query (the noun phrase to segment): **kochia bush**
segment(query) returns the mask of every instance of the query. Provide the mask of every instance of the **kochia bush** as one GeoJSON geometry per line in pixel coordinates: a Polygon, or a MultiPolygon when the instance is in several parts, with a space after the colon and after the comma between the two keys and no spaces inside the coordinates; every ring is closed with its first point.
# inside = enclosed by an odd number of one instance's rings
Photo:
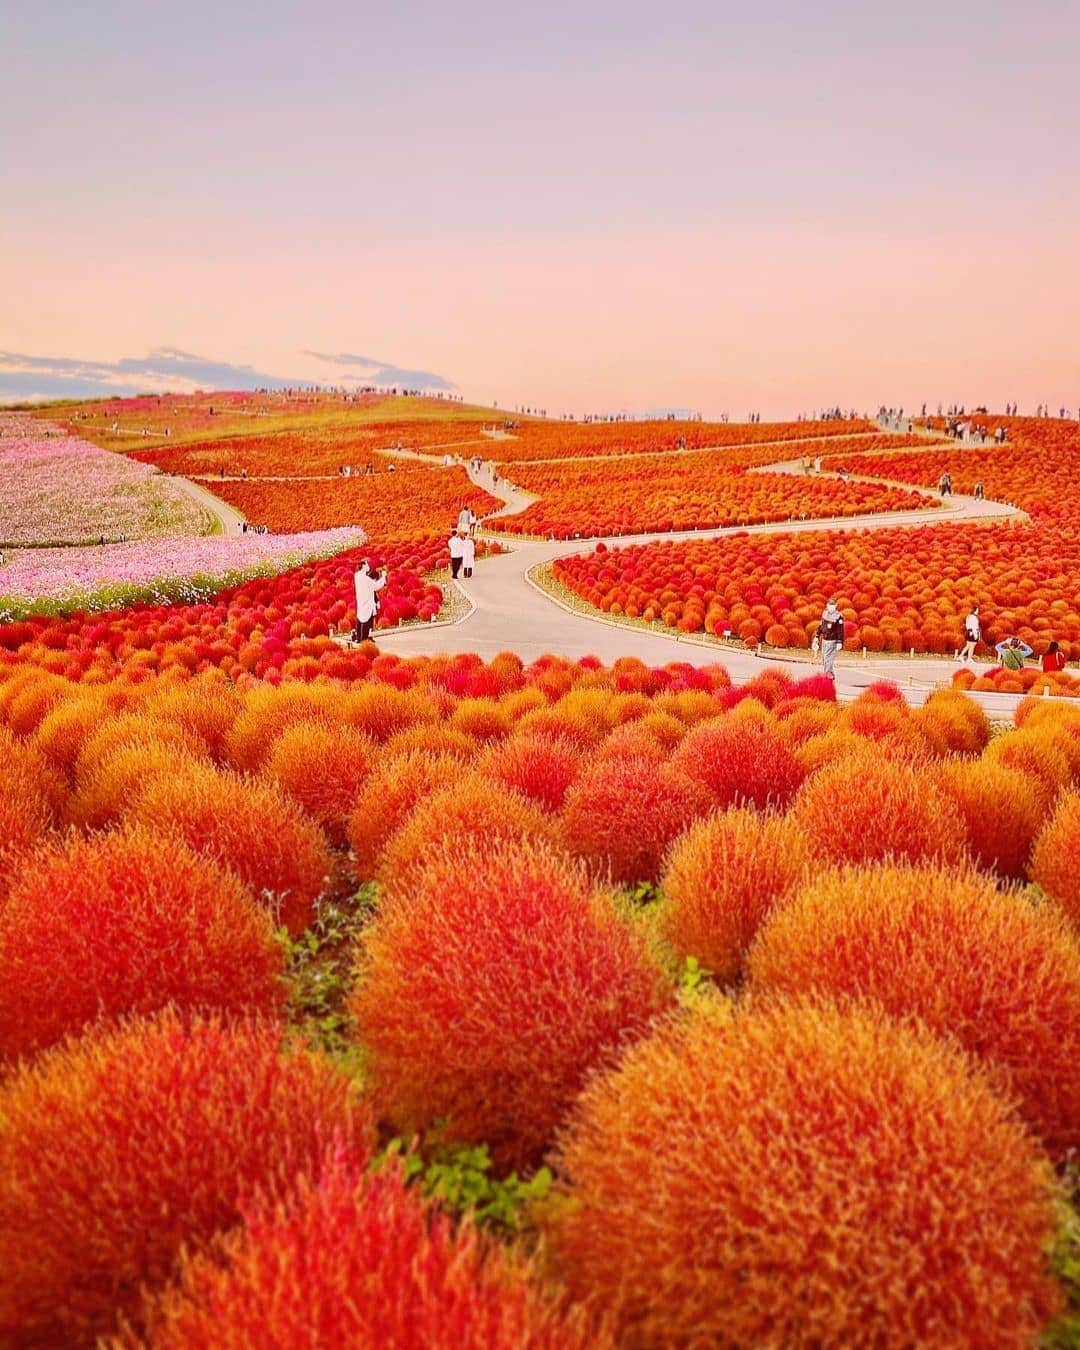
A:
{"type": "Polygon", "coordinates": [[[897,1017],[914,1016],[943,1036],[950,1036],[1006,1077],[1027,1121],[1057,1156],[1080,1143],[1080,940],[1053,905],[1034,906],[1021,894],[998,891],[991,879],[942,869],[877,867],[825,873],[808,882],[768,919],[749,957],[750,986],[792,995],[816,991],[831,997],[875,1000],[897,1017]]]}
{"type": "Polygon", "coordinates": [[[671,1001],[673,991],[639,940],[613,912],[610,897],[593,890],[583,869],[537,840],[510,841],[480,837],[435,845],[418,870],[392,876],[373,922],[364,933],[351,1005],[357,1035],[368,1056],[377,1102],[399,1132],[432,1131],[445,1142],[489,1144],[500,1167],[521,1167],[538,1160],[589,1071],[624,1038],[640,1033],[651,1017],[671,1001]]]}
{"type": "Polygon", "coordinates": [[[731,716],[693,727],[678,748],[672,759],[673,765],[708,786],[718,806],[747,805],[762,808],[772,805],[780,809],[786,808],[802,781],[803,771],[780,734],[767,724],[731,716]]]}
{"type": "Polygon", "coordinates": [[[388,1347],[407,1345],[442,1350],[481,1345],[499,1350],[591,1350],[608,1342],[580,1318],[563,1315],[544,1292],[531,1261],[484,1239],[468,1219],[459,1224],[423,1202],[416,1189],[406,1187],[400,1167],[386,1165],[366,1175],[351,1165],[331,1159],[316,1185],[301,1177],[295,1191],[275,1207],[260,1199],[240,1205],[244,1227],[225,1237],[212,1255],[198,1254],[185,1260],[178,1283],[160,1296],[150,1312],[150,1342],[158,1350],[248,1350],[255,1345],[388,1347]]]}
{"type": "Polygon", "coordinates": [[[33,1053],[96,1019],[151,1012],[171,1003],[181,1010],[208,1009],[278,1013],[284,1001],[283,958],[268,921],[238,880],[181,845],[138,830],[67,841],[64,845],[34,854],[22,868],[0,913],[0,1057],[33,1053]]]}
{"type": "Polygon", "coordinates": [[[1053,1173],[1031,1139],[968,1057],[924,1030],[894,1022],[882,1012],[797,1004],[741,1013],[728,1024],[704,1011],[683,1015],[628,1050],[618,1068],[588,1085],[555,1158],[561,1186],[543,1222],[551,1263],[575,1297],[615,1315],[619,1345],[967,1345],[975,1328],[996,1346],[1030,1346],[1062,1300],[1046,1269],[1046,1251],[1056,1223],[1053,1173]]]}
{"type": "Polygon", "coordinates": [[[237,1221],[239,1203],[259,1189],[277,1194],[299,1171],[315,1175],[326,1145],[335,1139],[360,1166],[367,1162],[373,1140],[368,1111],[355,1101],[349,1081],[320,1056],[282,1049],[280,1027],[255,1020],[229,1025],[214,1016],[185,1024],[173,1013],[164,1013],[109,1032],[92,1031],[19,1069],[0,1086],[0,1339],[6,1343],[83,1344],[113,1328],[119,1315],[137,1315],[142,1285],[159,1286],[170,1277],[182,1244],[198,1244],[237,1221]]]}

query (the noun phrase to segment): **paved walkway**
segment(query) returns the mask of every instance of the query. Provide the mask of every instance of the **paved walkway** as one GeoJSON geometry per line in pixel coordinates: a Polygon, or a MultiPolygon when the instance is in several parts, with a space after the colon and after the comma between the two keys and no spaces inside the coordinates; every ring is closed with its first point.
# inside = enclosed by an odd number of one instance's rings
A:
{"type": "Polygon", "coordinates": [[[229,504],[215,496],[197,481],[184,477],[161,474],[161,478],[166,478],[188,494],[198,505],[209,512],[217,528],[209,532],[235,537],[240,531],[245,516],[229,504]]]}
{"type": "MultiPolygon", "coordinates": [[[[583,604],[582,612],[562,604],[535,584],[528,575],[546,562],[592,550],[599,540],[531,541],[485,529],[482,533],[499,540],[509,552],[480,561],[471,580],[455,583],[475,606],[463,622],[429,631],[421,627],[382,631],[376,636],[385,649],[402,655],[475,652],[486,659],[510,650],[528,662],[550,652],[575,659],[592,654],[608,665],[620,656],[635,656],[653,666],[680,660],[698,666],[722,663],[737,682],[744,682],[771,666],[801,675],[818,668],[797,657],[768,657],[708,640],[702,635],[679,635],[658,625],[649,627],[615,621],[583,604]]],[[[944,522],[976,524],[1024,516],[1020,510],[1006,504],[956,494],[934,511],[916,510],[834,519],[816,519],[690,532],[611,537],[603,540],[612,549],[659,541],[717,538],[735,534],[767,534],[916,526],[944,522]]],[[[848,700],[879,678],[897,682],[910,702],[918,705],[937,687],[950,681],[957,668],[951,659],[842,655],[837,664],[837,695],[848,700]]],[[[496,484],[491,465],[469,474],[477,485],[503,500],[504,506],[484,519],[489,523],[523,510],[536,498],[511,486],[503,477],[496,484]]],[[[984,694],[978,697],[991,713],[1007,717],[1015,706],[1017,696],[984,694]]],[[[801,473],[800,461],[790,461],[756,470],[801,473]]],[[[935,500],[934,490],[897,484],[935,500]]]]}

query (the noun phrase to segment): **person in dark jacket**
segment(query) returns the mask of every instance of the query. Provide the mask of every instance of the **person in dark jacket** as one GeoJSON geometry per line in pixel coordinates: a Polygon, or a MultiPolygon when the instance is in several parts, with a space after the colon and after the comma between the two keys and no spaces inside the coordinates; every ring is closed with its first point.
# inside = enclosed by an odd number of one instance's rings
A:
{"type": "Polygon", "coordinates": [[[836,657],[843,644],[844,636],[844,620],[835,598],[830,598],[823,612],[814,640],[814,650],[820,646],[824,671],[830,679],[835,679],[834,669],[836,657]]]}

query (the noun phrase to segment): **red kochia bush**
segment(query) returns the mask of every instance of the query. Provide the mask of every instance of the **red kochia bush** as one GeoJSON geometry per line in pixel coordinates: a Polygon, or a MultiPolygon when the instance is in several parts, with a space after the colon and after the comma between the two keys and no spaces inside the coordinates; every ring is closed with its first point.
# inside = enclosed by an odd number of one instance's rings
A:
{"type": "Polygon", "coordinates": [[[1080,931],[1080,793],[1072,792],[1061,796],[1054,813],[1037,837],[1031,863],[1031,876],[1065,911],[1080,931]]]}
{"type": "MultiPolygon", "coordinates": [[[[558,832],[556,822],[537,805],[516,792],[493,783],[479,772],[459,768],[450,784],[421,798],[386,845],[380,857],[377,879],[384,884],[409,874],[417,867],[423,865],[440,839],[493,844],[499,841],[554,840],[558,832]]],[[[458,884],[463,884],[467,878],[461,877],[458,884]]]]}
{"type": "Polygon", "coordinates": [[[389,841],[419,801],[430,793],[459,781],[467,771],[456,756],[413,751],[397,755],[388,754],[377,763],[359,793],[348,826],[348,838],[353,854],[353,868],[356,879],[362,883],[375,877],[381,855],[389,841]]]}
{"type": "Polygon", "coordinates": [[[358,1038],[369,1055],[377,1102],[398,1130],[407,1135],[436,1126],[438,1137],[457,1143],[488,1143],[500,1167],[521,1167],[537,1160],[589,1070],[623,1038],[640,1032],[650,1017],[671,1000],[671,989],[635,935],[613,913],[609,897],[592,891],[583,869],[537,840],[510,842],[480,837],[459,845],[439,844],[408,879],[392,876],[358,958],[358,984],[351,1001],[358,1038]]]}
{"type": "Polygon", "coordinates": [[[245,1226],[224,1237],[212,1257],[201,1253],[185,1260],[178,1284],[161,1295],[150,1312],[150,1341],[156,1350],[245,1350],[262,1345],[289,1346],[422,1347],[426,1350],[456,1350],[469,1346],[534,1350],[568,1350],[609,1344],[578,1317],[561,1315],[542,1290],[533,1264],[504,1246],[487,1242],[468,1219],[456,1226],[448,1216],[427,1206],[414,1188],[407,1188],[398,1166],[385,1166],[368,1175],[335,1159],[326,1166],[316,1186],[301,1177],[294,1193],[274,1207],[261,1200],[240,1205],[245,1226]]]}
{"type": "Polygon", "coordinates": [[[229,1026],[214,1016],[185,1024],[169,1011],[110,1031],[93,1030],[18,1070],[0,1086],[0,1340],[7,1344],[83,1344],[114,1327],[118,1315],[137,1313],[142,1283],[157,1287],[170,1277],[181,1244],[197,1244],[238,1220],[238,1203],[260,1188],[276,1192],[299,1171],[315,1174],[327,1143],[336,1138],[360,1166],[365,1165],[373,1141],[369,1115],[354,1099],[349,1081],[319,1055],[282,1051],[280,1027],[253,1020],[229,1026]]]}
{"type": "Polygon", "coordinates": [[[747,719],[731,716],[693,727],[671,758],[673,764],[708,787],[719,807],[745,803],[760,808],[772,805],[782,810],[787,806],[803,779],[803,771],[782,735],[765,725],[747,719]]]}
{"type": "Polygon", "coordinates": [[[745,1012],[725,1027],[704,1011],[686,1015],[629,1049],[618,1068],[588,1085],[556,1158],[561,1191],[543,1221],[551,1260],[573,1295],[615,1315],[619,1345],[961,1345],[1030,1346],[1062,1300],[1046,1269],[1046,1249],[1055,1227],[1054,1176],[1035,1144],[969,1058],[921,1028],[895,1023],[878,1009],[847,1010],[798,1004],[745,1012]]]}
{"type": "Polygon", "coordinates": [[[563,816],[566,844],[598,871],[608,872],[615,882],[656,881],[668,846],[696,820],[708,814],[713,802],[707,788],[669,763],[658,763],[650,757],[620,757],[589,763],[567,792],[563,816]]]}
{"type": "Polygon", "coordinates": [[[958,863],[965,855],[967,828],[957,806],[931,781],[928,773],[882,757],[876,750],[863,749],[825,767],[803,785],[793,805],[793,817],[806,832],[816,850],[829,861],[859,863],[887,860],[914,862],[935,860],[947,863],[958,863]]]}
{"type": "Polygon", "coordinates": [[[583,748],[562,738],[526,733],[512,736],[491,749],[478,766],[480,772],[490,774],[495,781],[520,793],[549,811],[561,810],[567,790],[579,771],[583,758],[583,748]]]}
{"type": "Polygon", "coordinates": [[[234,872],[295,936],[310,922],[314,901],[323,889],[332,864],[324,833],[274,786],[243,779],[230,774],[197,768],[189,772],[155,778],[137,798],[131,817],[167,839],[181,839],[203,856],[234,872]]]}
{"type": "Polygon", "coordinates": [[[6,884],[1,870],[15,865],[14,856],[42,841],[54,823],[53,805],[58,795],[55,774],[41,754],[0,728],[0,890],[6,884]]]}
{"type": "Polygon", "coordinates": [[[1025,879],[1033,841],[1044,819],[1044,800],[1041,786],[1024,773],[993,761],[957,759],[945,762],[937,768],[936,781],[958,807],[965,822],[968,845],[975,863],[1006,878],[1025,879]]]}
{"type": "Polygon", "coordinates": [[[364,779],[371,768],[376,754],[375,746],[364,734],[350,727],[315,721],[283,731],[274,743],[264,769],[265,775],[273,781],[325,830],[333,842],[345,843],[347,824],[364,779]]]}
{"type": "Polygon", "coordinates": [[[804,878],[811,861],[811,850],[804,834],[789,817],[733,808],[694,825],[673,847],[660,882],[664,899],[659,931],[679,957],[693,956],[722,982],[732,981],[740,974],[747,949],[770,908],[804,878]]]}
{"type": "Polygon", "coordinates": [[[817,990],[829,996],[873,999],[897,1016],[915,1015],[939,1034],[952,1037],[988,1063],[1005,1070],[1027,1121],[1057,1156],[1080,1143],[1080,941],[1054,906],[1033,906],[1023,895],[999,892],[989,878],[937,869],[876,867],[827,873],[809,882],[769,918],[749,956],[751,986],[791,995],[817,990]]]}
{"type": "Polygon", "coordinates": [[[267,918],[238,881],[180,844],[139,831],[78,839],[35,855],[22,867],[0,915],[0,1055],[11,1056],[37,1051],[98,1018],[153,1011],[171,1002],[182,1009],[209,1008],[275,1013],[283,1004],[282,955],[267,918]]]}

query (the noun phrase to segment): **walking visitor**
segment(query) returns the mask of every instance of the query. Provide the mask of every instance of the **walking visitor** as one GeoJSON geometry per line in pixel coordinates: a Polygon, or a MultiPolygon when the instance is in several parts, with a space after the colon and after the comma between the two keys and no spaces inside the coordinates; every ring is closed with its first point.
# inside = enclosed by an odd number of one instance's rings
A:
{"type": "Polygon", "coordinates": [[[471,534],[463,538],[462,571],[465,578],[471,578],[473,574],[473,568],[475,560],[476,543],[474,536],[471,534]]]}
{"type": "Polygon", "coordinates": [[[458,530],[453,530],[450,535],[448,545],[450,560],[451,577],[456,580],[462,567],[465,551],[465,535],[458,530]]]}
{"type": "Polygon", "coordinates": [[[834,669],[836,657],[843,643],[844,635],[844,620],[835,598],[830,598],[822,614],[821,620],[813,641],[813,649],[816,653],[820,646],[824,673],[831,679],[835,679],[834,669]]]}
{"type": "Polygon", "coordinates": [[[981,626],[979,616],[979,605],[973,605],[964,622],[964,631],[965,643],[961,650],[957,653],[956,660],[965,662],[973,659],[977,645],[981,639],[981,626]]]}

